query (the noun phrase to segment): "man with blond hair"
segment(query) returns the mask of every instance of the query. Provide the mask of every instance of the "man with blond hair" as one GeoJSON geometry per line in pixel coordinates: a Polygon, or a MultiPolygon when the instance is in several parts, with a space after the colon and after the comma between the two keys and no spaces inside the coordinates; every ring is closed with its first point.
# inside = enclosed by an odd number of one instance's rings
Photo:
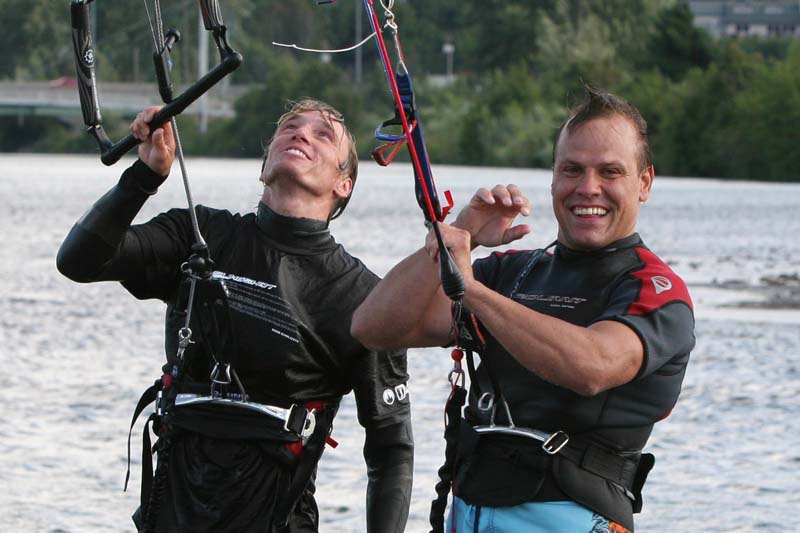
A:
{"type": "Polygon", "coordinates": [[[195,209],[197,228],[187,209],[172,209],[141,225],[132,225],[134,216],[170,173],[176,147],[169,122],[153,130],[147,125],[158,108],[147,108],[132,122],[131,131],[140,142],[138,160],[124,172],[119,182],[76,223],[59,250],[58,270],[78,282],[118,281],[138,299],[157,298],[167,303],[167,363],[155,387],[159,395],[153,426],[157,434],[158,467],[143,474],[142,505],[133,518],[143,531],[317,532],[318,512],[313,495],[316,466],[326,443],[333,444],[330,433],[341,396],[355,390],[359,421],[367,433],[363,452],[368,467],[367,530],[374,533],[403,532],[407,518],[411,487],[413,451],[405,351],[369,351],[349,334],[351,315],[379,279],[331,237],[329,222],[343,213],[356,182],[358,162],[352,137],[336,109],[317,100],[303,99],[281,117],[265,154],[260,177],[264,190],[256,213],[240,214],[199,206],[195,209]],[[386,390],[397,391],[391,403],[383,401],[386,390]],[[197,243],[196,229],[206,244],[197,243]]]}

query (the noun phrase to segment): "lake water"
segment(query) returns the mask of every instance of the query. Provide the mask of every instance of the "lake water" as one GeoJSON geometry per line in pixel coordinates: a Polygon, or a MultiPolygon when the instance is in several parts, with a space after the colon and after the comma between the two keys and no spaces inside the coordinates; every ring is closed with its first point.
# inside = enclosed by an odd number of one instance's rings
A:
{"type": "MultiPolygon", "coordinates": [[[[800,185],[657,178],[650,201],[643,207],[639,229],[646,242],[688,282],[696,307],[697,341],[678,406],[667,420],[657,425],[647,447],[658,457],[645,489],[645,509],[637,518],[637,532],[702,532],[799,531],[800,493],[800,185]]],[[[56,250],[72,224],[115,181],[127,163],[106,169],[96,157],[68,156],[0,155],[0,226],[3,231],[0,277],[0,508],[3,531],[66,532],[113,532],[134,530],[129,517],[138,500],[141,421],[134,431],[131,490],[122,493],[129,418],[141,392],[156,378],[163,359],[163,303],[136,301],[116,283],[78,285],[58,275],[54,265],[56,250]]],[[[413,196],[410,167],[399,162],[386,169],[364,161],[355,195],[344,217],[332,225],[334,235],[379,275],[422,244],[425,233],[413,196]]],[[[451,363],[446,349],[411,350],[409,360],[416,452],[415,477],[409,532],[427,531],[427,516],[437,469],[443,460],[442,411],[448,388],[446,377],[451,363]]],[[[341,446],[327,451],[320,465],[318,490],[323,532],[364,532],[365,467],[362,456],[363,431],[356,421],[353,399],[347,397],[333,431],[341,446]]],[[[436,167],[439,189],[451,188],[460,207],[477,187],[508,181],[519,184],[531,198],[533,232],[514,248],[534,248],[550,242],[556,234],[549,201],[549,174],[543,170],[436,167]]],[[[236,211],[252,211],[259,198],[259,161],[188,159],[195,202],[236,211]]],[[[169,207],[186,205],[177,171],[136,219],[141,221],[169,207]]]]}

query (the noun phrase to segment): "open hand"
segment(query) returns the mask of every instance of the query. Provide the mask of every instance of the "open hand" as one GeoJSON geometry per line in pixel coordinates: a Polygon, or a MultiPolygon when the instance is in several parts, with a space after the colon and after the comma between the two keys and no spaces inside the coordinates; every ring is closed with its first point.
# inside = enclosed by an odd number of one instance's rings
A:
{"type": "Polygon", "coordinates": [[[513,223],[518,215],[528,216],[530,212],[530,202],[516,185],[510,184],[506,186],[497,184],[491,191],[484,188],[479,189],[472,197],[469,204],[460,212],[453,226],[466,230],[471,236],[471,247],[482,246],[492,247],[507,244],[528,234],[531,230],[530,226],[523,224],[514,226],[513,223]]]}

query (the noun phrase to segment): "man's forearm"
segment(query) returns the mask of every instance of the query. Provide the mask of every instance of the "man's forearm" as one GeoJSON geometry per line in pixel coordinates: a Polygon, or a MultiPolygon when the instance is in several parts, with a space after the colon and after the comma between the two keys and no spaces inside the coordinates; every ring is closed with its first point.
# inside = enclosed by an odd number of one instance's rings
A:
{"type": "Polygon", "coordinates": [[[100,198],[74,226],[60,247],[57,258],[57,266],[60,272],[74,281],[87,282],[114,279],[113,273],[105,272],[105,268],[119,253],[127,231],[136,215],[149,197],[156,192],[157,188],[165,178],[154,173],[138,160],[134,165],[125,171],[118,184],[100,198]]]}
{"type": "Polygon", "coordinates": [[[587,327],[578,326],[557,318],[534,311],[484,286],[477,281],[466,292],[465,303],[497,341],[521,364],[545,380],[570,389],[580,394],[590,396],[633,379],[641,366],[643,354],[641,341],[632,329],[618,322],[602,321],[587,327]]]}
{"type": "Polygon", "coordinates": [[[370,349],[391,349],[446,344],[449,338],[449,301],[441,289],[437,264],[421,249],[397,264],[372,291],[354,314],[351,332],[354,337],[370,349]]]}

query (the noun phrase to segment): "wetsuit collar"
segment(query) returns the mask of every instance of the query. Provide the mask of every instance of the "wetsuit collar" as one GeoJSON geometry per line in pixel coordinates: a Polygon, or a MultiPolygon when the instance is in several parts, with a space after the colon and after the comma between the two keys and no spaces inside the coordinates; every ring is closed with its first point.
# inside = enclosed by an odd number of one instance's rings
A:
{"type": "Polygon", "coordinates": [[[259,228],[278,248],[297,253],[307,253],[320,251],[334,247],[336,243],[330,233],[327,221],[304,218],[284,216],[275,212],[261,201],[258,207],[256,221],[259,228]]]}
{"type": "Polygon", "coordinates": [[[586,257],[594,257],[616,251],[617,250],[642,245],[642,241],[638,233],[634,233],[629,236],[614,242],[603,248],[590,251],[578,251],[570,249],[558,241],[555,242],[555,253],[560,256],[566,259],[574,259],[586,257]]]}

